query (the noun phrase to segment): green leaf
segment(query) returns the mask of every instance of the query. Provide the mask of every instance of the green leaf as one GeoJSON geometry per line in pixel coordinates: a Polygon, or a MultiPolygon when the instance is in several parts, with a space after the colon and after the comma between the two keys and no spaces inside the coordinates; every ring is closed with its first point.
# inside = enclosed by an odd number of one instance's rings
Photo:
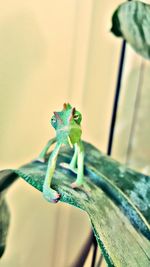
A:
{"type": "Polygon", "coordinates": [[[122,37],[132,46],[135,51],[144,57],[148,59],[150,59],[150,5],[142,2],[136,1],[130,1],[132,2],[127,2],[120,5],[114,13],[112,17],[112,26],[111,31],[118,37],[122,37]]]}
{"type": "MultiPolygon", "coordinates": [[[[59,155],[57,165],[52,182],[52,187],[58,191],[61,195],[61,201],[77,207],[87,212],[90,218],[98,244],[101,248],[107,262],[109,266],[134,267],[140,266],[145,267],[150,267],[150,228],[149,224],[150,220],[150,177],[141,174],[127,168],[109,157],[104,155],[93,146],[84,142],[85,152],[85,178],[91,190],[89,193],[83,189],[77,189],[75,190],[70,187],[71,182],[75,180],[75,176],[72,172],[63,168],[58,164],[61,162],[70,162],[72,155],[72,150],[69,148],[62,148],[59,155]]],[[[47,167],[47,160],[46,163],[32,162],[15,171],[15,173],[37,189],[41,191],[44,180],[47,167]]]]}
{"type": "Polygon", "coordinates": [[[7,235],[9,226],[10,216],[9,210],[6,202],[1,193],[0,198],[0,257],[2,256],[5,250],[6,244],[7,235]]]}
{"type": "Polygon", "coordinates": [[[1,258],[5,250],[7,240],[7,236],[9,227],[10,217],[9,209],[4,197],[6,190],[18,177],[12,170],[4,170],[0,171],[0,256],[1,258]]]}

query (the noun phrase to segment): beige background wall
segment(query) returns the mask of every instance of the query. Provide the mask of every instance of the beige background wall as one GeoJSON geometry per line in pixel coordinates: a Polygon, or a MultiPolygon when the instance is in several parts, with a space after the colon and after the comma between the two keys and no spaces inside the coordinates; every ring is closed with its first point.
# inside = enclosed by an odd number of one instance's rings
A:
{"type": "MultiPolygon", "coordinates": [[[[49,0],[37,1],[7,0],[0,4],[0,136],[0,147],[1,151],[0,160],[1,169],[9,167],[14,168],[35,158],[48,139],[55,134],[48,121],[53,111],[61,109],[63,103],[69,101],[83,113],[83,139],[88,140],[105,152],[107,145],[108,133],[112,107],[121,41],[116,39],[109,33],[111,13],[121,1],[115,0],[110,2],[94,0],[73,0],[53,1],[49,0]]],[[[21,180],[16,182],[8,192],[7,199],[10,205],[11,215],[11,224],[8,239],[8,245],[4,256],[0,263],[0,267],[42,267],[56,266],[66,267],[75,257],[87,235],[89,231],[90,225],[86,214],[76,209],[63,204],[52,205],[43,200],[42,195],[21,180]]],[[[121,134],[122,136],[122,123],[118,123],[114,149],[114,156],[123,161],[128,141],[125,137],[126,145],[122,146],[121,134]]],[[[137,78],[141,59],[128,49],[129,56],[126,63],[125,76],[123,86],[126,87],[126,82],[130,73],[136,65],[135,76],[137,78]]],[[[120,112],[117,119],[122,122],[124,117],[124,101],[123,92],[120,112]]],[[[132,112],[137,87],[135,84],[131,98],[130,108],[132,112]]],[[[128,121],[124,129],[128,129],[132,122],[128,121]]]]}

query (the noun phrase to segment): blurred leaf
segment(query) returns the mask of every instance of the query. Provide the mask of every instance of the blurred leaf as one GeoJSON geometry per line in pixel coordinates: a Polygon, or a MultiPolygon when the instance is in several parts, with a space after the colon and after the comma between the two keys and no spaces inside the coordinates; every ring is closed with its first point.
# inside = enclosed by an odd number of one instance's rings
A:
{"type": "Polygon", "coordinates": [[[5,250],[6,244],[7,235],[9,226],[10,216],[9,210],[6,202],[1,193],[0,198],[0,257],[2,256],[5,250]]]}
{"type": "Polygon", "coordinates": [[[18,178],[18,174],[17,176],[12,170],[4,170],[0,171],[0,256],[1,258],[5,250],[7,239],[7,235],[9,226],[10,216],[9,209],[4,197],[4,195],[9,186],[18,178]]]}
{"type": "Polygon", "coordinates": [[[150,59],[150,5],[142,2],[136,1],[130,1],[132,2],[127,2],[120,5],[114,13],[112,17],[112,26],[111,31],[118,37],[122,37],[132,46],[135,51],[144,57],[148,59],[150,59]]]}
{"type": "Polygon", "coordinates": [[[13,184],[18,177],[18,175],[17,175],[12,171],[14,170],[7,169],[5,170],[1,170],[0,173],[0,193],[6,191],[4,190],[9,189],[7,188],[13,184]]]}
{"type": "MultiPolygon", "coordinates": [[[[68,148],[62,148],[59,155],[56,170],[52,182],[52,187],[58,191],[61,195],[61,201],[78,207],[87,212],[90,218],[97,241],[102,250],[106,260],[109,266],[137,266],[150,267],[150,228],[148,222],[150,222],[150,177],[141,174],[129,169],[108,157],[103,154],[90,144],[84,142],[85,150],[85,178],[92,191],[87,192],[83,189],[77,189],[75,190],[70,187],[71,182],[77,177],[70,171],[66,170],[59,166],[59,162],[70,162],[73,151],[68,148]]],[[[47,167],[47,160],[46,163],[32,162],[15,171],[15,173],[26,180],[26,181],[37,189],[41,191],[47,167]]]]}

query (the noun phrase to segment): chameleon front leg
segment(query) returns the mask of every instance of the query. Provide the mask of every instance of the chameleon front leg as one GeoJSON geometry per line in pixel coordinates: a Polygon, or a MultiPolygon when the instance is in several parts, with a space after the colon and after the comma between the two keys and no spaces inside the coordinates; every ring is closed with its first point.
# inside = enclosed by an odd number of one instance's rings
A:
{"type": "Polygon", "coordinates": [[[55,203],[60,199],[60,195],[57,191],[53,190],[50,186],[51,186],[51,181],[55,170],[56,164],[57,159],[58,155],[61,145],[61,143],[57,143],[54,150],[52,152],[48,161],[48,165],[46,174],[43,186],[43,194],[47,201],[55,203]]]}
{"type": "Polygon", "coordinates": [[[49,150],[50,146],[54,144],[56,142],[56,138],[51,138],[53,139],[50,139],[44,148],[39,155],[37,159],[37,161],[44,162],[45,160],[46,155],[48,150],[49,150]]]}
{"type": "Polygon", "coordinates": [[[76,144],[77,150],[77,177],[76,181],[71,184],[71,187],[74,188],[79,187],[84,184],[84,148],[81,140],[80,142],[76,144]]]}

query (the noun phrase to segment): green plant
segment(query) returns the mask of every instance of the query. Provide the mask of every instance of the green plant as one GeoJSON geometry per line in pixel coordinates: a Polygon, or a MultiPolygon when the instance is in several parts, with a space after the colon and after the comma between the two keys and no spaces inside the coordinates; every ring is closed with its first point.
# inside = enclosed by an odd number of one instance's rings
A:
{"type": "MultiPolygon", "coordinates": [[[[61,161],[69,162],[71,158],[71,149],[61,149],[58,160],[57,169],[51,186],[61,194],[61,201],[75,206],[82,209],[87,212],[90,218],[96,239],[109,266],[142,266],[146,267],[150,266],[150,177],[136,172],[113,160],[110,157],[103,154],[90,144],[84,142],[85,152],[85,173],[91,191],[87,192],[81,189],[74,190],[70,188],[70,182],[73,181],[73,174],[68,170],[63,169],[58,166],[61,161]]],[[[112,20],[112,31],[116,36],[121,37],[129,43],[137,53],[150,60],[150,6],[146,4],[136,1],[132,1],[120,5],[114,13],[112,20]]],[[[22,177],[27,182],[37,189],[41,192],[47,166],[47,160],[44,164],[37,162],[32,162],[16,170],[5,170],[0,173],[0,192],[4,192],[18,177],[22,177]]],[[[4,250],[9,222],[9,213],[4,200],[4,194],[1,194],[0,205],[1,216],[0,233],[1,243],[0,252],[2,256],[4,250]]],[[[111,149],[108,149],[108,155],[111,155],[111,149]]]]}

